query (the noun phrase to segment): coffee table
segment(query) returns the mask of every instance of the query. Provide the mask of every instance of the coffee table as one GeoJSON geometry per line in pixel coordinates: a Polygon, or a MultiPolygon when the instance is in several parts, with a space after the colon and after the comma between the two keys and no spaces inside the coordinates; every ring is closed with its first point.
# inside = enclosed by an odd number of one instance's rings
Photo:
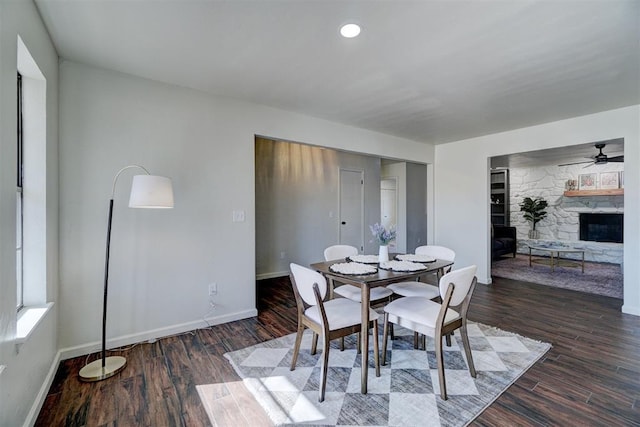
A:
{"type": "Polygon", "coordinates": [[[554,272],[556,266],[571,267],[581,267],[582,273],[584,273],[584,256],[585,250],[580,248],[576,248],[568,246],[550,245],[529,245],[529,266],[531,267],[532,263],[536,263],[550,265],[551,271],[554,272]],[[549,260],[537,258],[538,259],[532,259],[532,251],[537,251],[548,252],[550,255],[549,260]],[[575,260],[570,260],[565,258],[561,258],[561,254],[567,254],[569,253],[580,253],[582,258],[581,261],[575,260]]]}

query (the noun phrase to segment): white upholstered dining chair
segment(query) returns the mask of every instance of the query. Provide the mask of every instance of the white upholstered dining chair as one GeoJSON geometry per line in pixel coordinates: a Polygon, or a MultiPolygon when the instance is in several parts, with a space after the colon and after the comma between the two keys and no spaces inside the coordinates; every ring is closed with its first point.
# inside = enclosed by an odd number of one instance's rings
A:
{"type": "MultiPolygon", "coordinates": [[[[393,293],[402,296],[417,296],[432,299],[440,296],[438,286],[422,282],[418,281],[408,281],[391,284],[387,286],[393,293]]],[[[426,255],[435,258],[453,262],[455,259],[455,251],[446,247],[433,245],[419,246],[415,250],[415,255],[426,255]]],[[[444,274],[451,270],[451,266],[443,270],[439,270],[436,274],[437,280],[444,274]]]]}
{"type": "MultiPolygon", "coordinates": [[[[324,255],[325,261],[341,260],[358,254],[358,249],[352,246],[346,245],[334,245],[324,249],[324,255]]],[[[343,297],[354,301],[361,302],[361,289],[356,286],[348,284],[342,284],[333,289],[333,292],[343,297]]],[[[376,287],[370,289],[370,303],[374,304],[382,300],[387,299],[391,296],[393,292],[385,287],[376,287]]]]}
{"type": "MultiPolygon", "coordinates": [[[[329,358],[330,341],[339,338],[361,332],[362,308],[360,303],[344,298],[340,298],[324,301],[327,291],[327,282],[323,275],[315,271],[296,264],[290,263],[290,276],[297,306],[298,327],[290,370],[295,370],[296,364],[305,327],[313,331],[313,335],[311,353],[315,355],[318,336],[322,334],[323,350],[320,374],[319,402],[324,400],[327,376],[327,366],[329,358]]],[[[378,313],[369,308],[369,322],[368,329],[373,328],[373,341],[376,376],[380,377],[378,337],[378,313]]]]}
{"type": "Polygon", "coordinates": [[[439,303],[424,297],[407,297],[396,299],[385,306],[382,357],[382,364],[386,365],[386,354],[389,323],[395,324],[433,338],[434,340],[438,371],[440,394],[443,400],[447,399],[444,364],[443,347],[443,338],[459,328],[469,371],[472,377],[477,377],[472,357],[467,331],[467,313],[473,291],[476,284],[476,265],[472,266],[449,272],[440,278],[438,289],[443,302],[439,303]]]}

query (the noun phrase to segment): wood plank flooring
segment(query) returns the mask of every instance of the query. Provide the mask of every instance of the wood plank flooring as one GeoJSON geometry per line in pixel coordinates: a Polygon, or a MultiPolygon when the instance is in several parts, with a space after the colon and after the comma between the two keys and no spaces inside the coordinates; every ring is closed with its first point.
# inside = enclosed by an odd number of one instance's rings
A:
{"type": "MultiPolygon", "coordinates": [[[[468,315],[471,319],[553,344],[552,349],[519,379],[471,424],[477,426],[640,426],[640,317],[622,314],[620,310],[622,300],[505,279],[496,278],[492,286],[477,285],[468,315]]],[[[83,357],[62,361],[35,426],[269,426],[270,422],[264,412],[244,387],[233,369],[223,357],[224,353],[295,332],[295,304],[288,278],[260,281],[258,287],[258,317],[216,326],[135,346],[124,352],[129,364],[118,376],[96,383],[81,383],[77,375],[87,358],[83,357]]]]}

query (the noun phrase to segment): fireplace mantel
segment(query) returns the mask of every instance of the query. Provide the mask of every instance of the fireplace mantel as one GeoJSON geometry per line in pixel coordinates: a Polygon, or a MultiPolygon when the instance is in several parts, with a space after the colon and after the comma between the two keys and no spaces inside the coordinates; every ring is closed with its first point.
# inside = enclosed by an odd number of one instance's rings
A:
{"type": "Polygon", "coordinates": [[[607,196],[624,195],[624,191],[623,187],[618,189],[608,189],[586,190],[579,190],[565,191],[564,194],[565,197],[577,197],[600,196],[607,196]]]}

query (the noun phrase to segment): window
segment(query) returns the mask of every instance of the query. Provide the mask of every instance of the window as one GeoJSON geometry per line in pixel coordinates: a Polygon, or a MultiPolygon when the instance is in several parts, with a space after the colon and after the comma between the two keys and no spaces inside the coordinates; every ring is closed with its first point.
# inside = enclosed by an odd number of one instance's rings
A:
{"type": "Polygon", "coordinates": [[[18,35],[17,42],[17,109],[16,238],[16,333],[14,342],[19,345],[27,341],[32,332],[49,311],[53,303],[47,301],[47,229],[49,225],[47,210],[47,127],[46,100],[46,80],[33,57],[18,35]]]}
{"type": "Polygon", "coordinates": [[[22,77],[20,73],[17,74],[17,180],[16,203],[16,254],[17,306],[18,312],[23,306],[24,301],[23,298],[24,293],[23,290],[23,141],[22,98],[22,77]]]}

